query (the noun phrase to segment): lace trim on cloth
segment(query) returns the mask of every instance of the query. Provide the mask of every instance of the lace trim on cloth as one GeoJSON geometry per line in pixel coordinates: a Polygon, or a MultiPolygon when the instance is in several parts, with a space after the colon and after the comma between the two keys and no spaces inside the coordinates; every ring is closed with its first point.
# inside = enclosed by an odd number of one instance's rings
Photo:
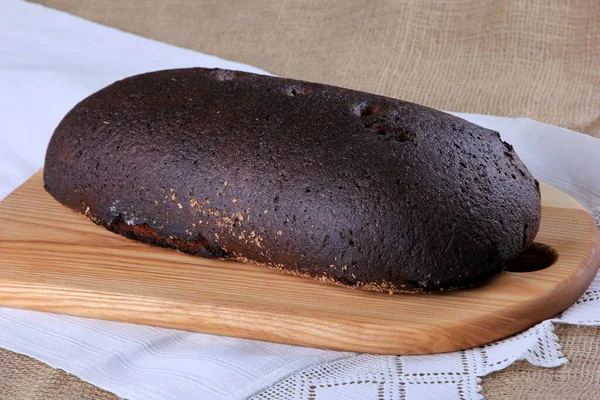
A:
{"type": "MultiPolygon", "coordinates": [[[[467,400],[483,399],[480,377],[506,368],[518,360],[526,360],[533,365],[541,367],[557,367],[568,362],[561,350],[558,338],[554,333],[554,323],[600,326],[600,272],[585,293],[568,309],[554,318],[543,322],[515,336],[496,342],[464,351],[436,355],[416,356],[381,356],[366,354],[355,354],[347,358],[308,368],[290,376],[252,397],[251,400],[289,400],[293,399],[312,400],[362,399],[393,400],[432,398],[467,400]]],[[[595,209],[594,219],[600,227],[600,214],[595,209]]]]}

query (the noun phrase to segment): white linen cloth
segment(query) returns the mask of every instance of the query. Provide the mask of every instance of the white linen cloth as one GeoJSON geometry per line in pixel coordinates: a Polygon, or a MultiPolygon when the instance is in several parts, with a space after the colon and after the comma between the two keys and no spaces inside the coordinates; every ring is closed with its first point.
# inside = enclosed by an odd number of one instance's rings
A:
{"type": "MultiPolygon", "coordinates": [[[[543,367],[557,366],[566,362],[553,331],[553,323],[600,325],[600,274],[584,296],[568,310],[553,320],[546,321],[512,338],[471,350],[432,356],[378,356],[328,351],[197,333],[5,308],[0,308],[0,347],[25,354],[73,374],[95,385],[130,399],[402,399],[406,398],[479,399],[479,377],[504,368],[521,358],[543,367]]],[[[96,24],[53,10],[16,0],[2,0],[0,4],[0,198],[3,198],[42,167],[47,142],[59,121],[77,102],[100,88],[126,76],[158,69],[195,66],[230,68],[262,73],[259,69],[138,37],[96,24]]],[[[530,120],[457,114],[476,123],[500,131],[504,139],[510,142],[536,177],[567,192],[587,207],[600,223],[600,140],[530,120]]]]}

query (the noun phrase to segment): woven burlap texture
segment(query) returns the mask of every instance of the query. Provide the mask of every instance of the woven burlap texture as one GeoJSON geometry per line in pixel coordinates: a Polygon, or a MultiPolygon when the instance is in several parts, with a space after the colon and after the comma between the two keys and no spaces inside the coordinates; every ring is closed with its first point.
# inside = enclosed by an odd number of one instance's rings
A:
{"type": "Polygon", "coordinates": [[[379,1],[309,0],[284,2],[259,0],[250,2],[205,0],[160,0],[142,4],[134,0],[112,0],[101,2],[66,0],[41,0],[46,4],[104,24],[159,40],[257,66],[278,75],[338,85],[396,97],[445,110],[530,118],[583,132],[600,134],[600,2],[587,0],[507,0],[379,1]]]}
{"type": "MultiPolygon", "coordinates": [[[[132,33],[256,66],[278,75],[338,85],[396,97],[446,110],[531,118],[600,137],[600,16],[600,2],[585,0],[543,0],[527,1],[511,0],[371,1],[320,0],[276,1],[158,0],[144,3],[133,0],[81,1],[75,0],[40,0],[45,5],[132,33]]],[[[560,326],[556,329],[571,364],[550,370],[519,363],[483,379],[484,394],[489,399],[594,399],[600,392],[600,329],[585,327],[560,326]]],[[[25,357],[0,350],[0,398],[21,399],[117,398],[67,374],[25,357]]]]}

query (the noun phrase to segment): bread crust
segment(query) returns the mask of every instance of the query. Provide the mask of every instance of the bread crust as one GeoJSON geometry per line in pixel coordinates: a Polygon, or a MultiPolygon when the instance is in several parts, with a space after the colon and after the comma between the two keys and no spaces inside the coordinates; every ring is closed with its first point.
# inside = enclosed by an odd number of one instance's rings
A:
{"type": "Polygon", "coordinates": [[[71,110],[57,127],[47,150],[44,174],[45,188],[58,201],[116,233],[154,245],[173,248],[199,256],[251,262],[330,283],[376,291],[393,292],[442,290],[477,285],[500,271],[506,261],[515,257],[532,242],[540,225],[540,187],[509,144],[502,141],[499,134],[443,112],[404,101],[326,85],[225,70],[194,68],[153,72],[121,80],[88,97],[71,110]]]}

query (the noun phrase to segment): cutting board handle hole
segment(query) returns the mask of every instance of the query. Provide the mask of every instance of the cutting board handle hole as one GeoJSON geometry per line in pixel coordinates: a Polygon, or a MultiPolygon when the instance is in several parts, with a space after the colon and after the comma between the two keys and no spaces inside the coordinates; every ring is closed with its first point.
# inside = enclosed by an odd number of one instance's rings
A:
{"type": "Polygon", "coordinates": [[[517,257],[507,262],[505,266],[505,271],[512,272],[529,272],[541,270],[549,267],[557,261],[558,257],[558,252],[552,247],[542,243],[534,242],[517,257]]]}

